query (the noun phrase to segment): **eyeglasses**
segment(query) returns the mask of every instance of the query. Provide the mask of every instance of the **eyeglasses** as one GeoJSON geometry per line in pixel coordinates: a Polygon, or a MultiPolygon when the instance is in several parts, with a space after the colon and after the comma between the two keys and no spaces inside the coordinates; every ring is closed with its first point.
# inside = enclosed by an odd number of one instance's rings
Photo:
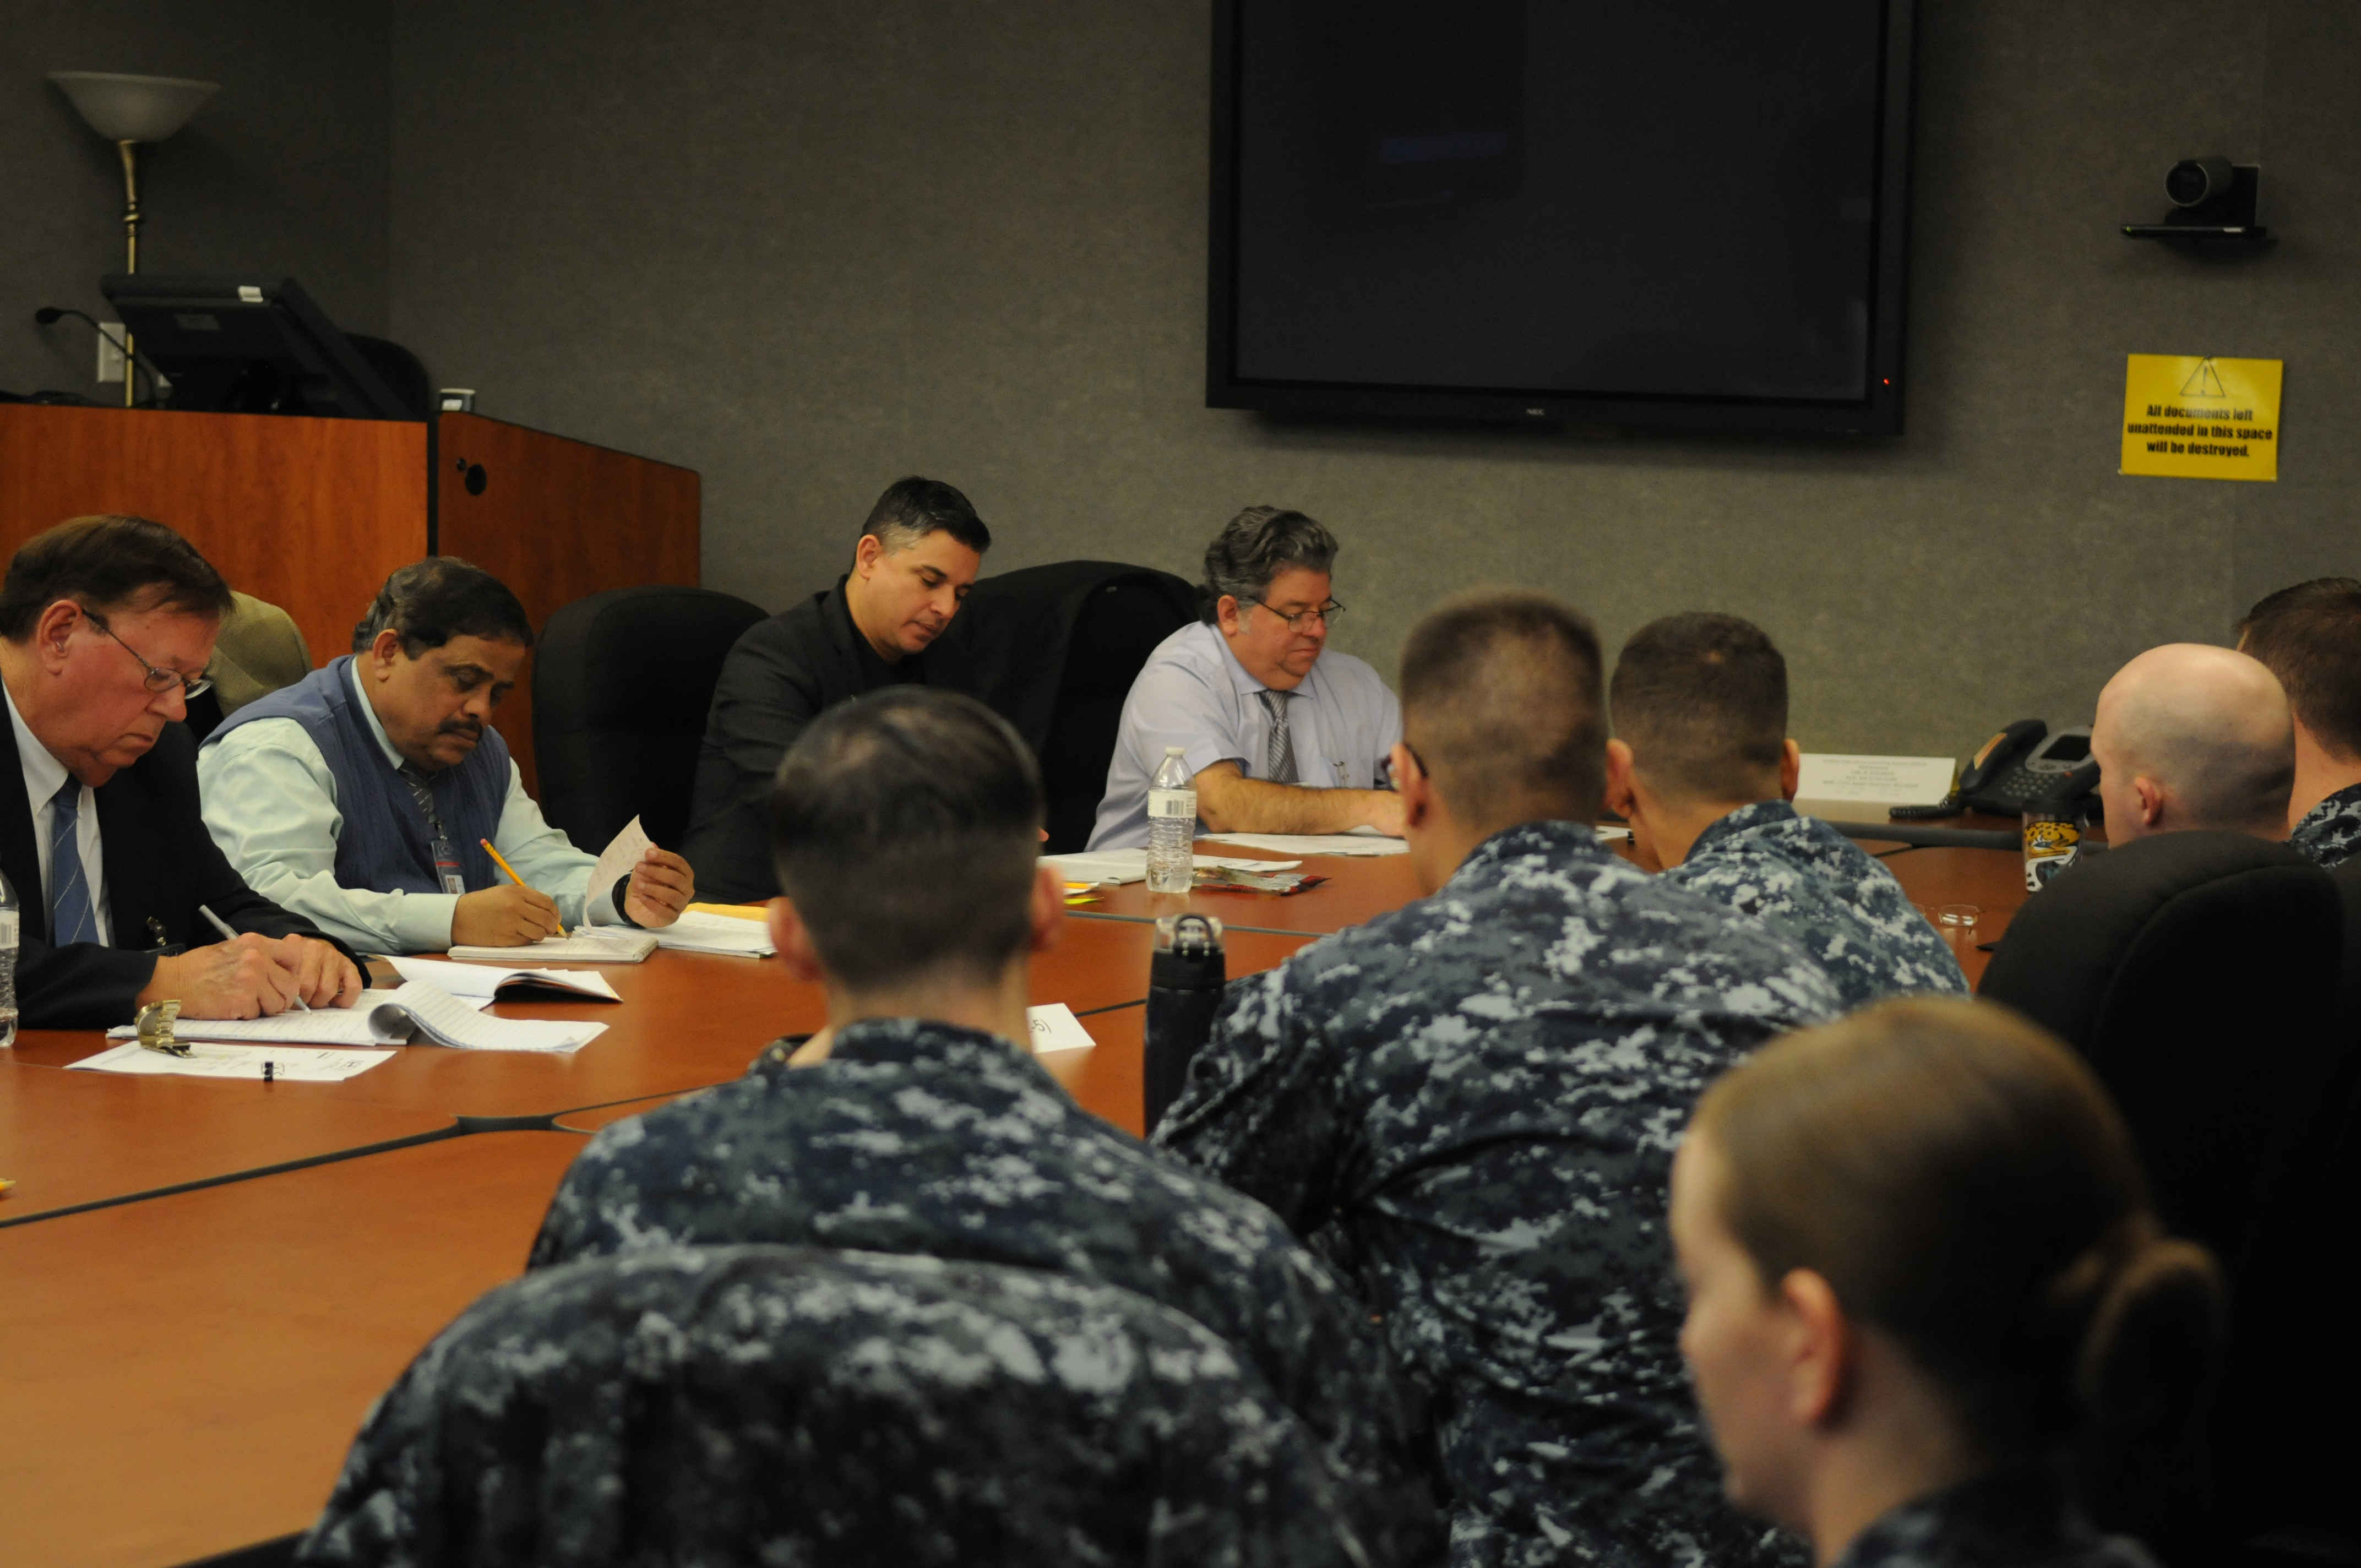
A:
{"type": "Polygon", "coordinates": [[[1314,620],[1330,625],[1344,613],[1346,607],[1333,599],[1316,608],[1294,613],[1282,611],[1259,599],[1245,601],[1258,606],[1287,621],[1291,631],[1297,634],[1308,633],[1314,620]]]}
{"type": "Polygon", "coordinates": [[[146,672],[142,683],[148,691],[160,694],[180,686],[184,700],[192,700],[213,688],[214,681],[208,676],[186,677],[173,671],[154,666],[114,632],[102,616],[85,609],[82,613],[96,629],[115,641],[139,663],[146,672]]]}

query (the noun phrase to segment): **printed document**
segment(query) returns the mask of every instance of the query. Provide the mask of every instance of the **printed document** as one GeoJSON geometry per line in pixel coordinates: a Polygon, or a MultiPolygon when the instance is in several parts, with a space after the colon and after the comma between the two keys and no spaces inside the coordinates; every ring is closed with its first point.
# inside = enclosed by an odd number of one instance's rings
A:
{"type": "Polygon", "coordinates": [[[334,1049],[208,1043],[193,1045],[191,1056],[183,1058],[145,1048],[134,1041],[68,1065],[72,1069],[133,1074],[159,1074],[223,1079],[263,1080],[265,1062],[270,1063],[274,1081],[336,1081],[351,1078],[393,1057],[393,1050],[364,1049],[334,1049]]]}

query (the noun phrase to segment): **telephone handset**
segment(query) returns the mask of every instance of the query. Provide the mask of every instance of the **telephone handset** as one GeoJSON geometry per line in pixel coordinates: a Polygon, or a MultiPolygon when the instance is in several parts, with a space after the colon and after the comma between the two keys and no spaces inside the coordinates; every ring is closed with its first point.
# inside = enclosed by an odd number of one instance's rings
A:
{"type": "Polygon", "coordinates": [[[2014,722],[1987,740],[1961,773],[1953,792],[1939,807],[1896,807],[1892,816],[1937,817],[1970,810],[2015,817],[2032,804],[2087,804],[2093,817],[2101,810],[2096,795],[2100,771],[2090,751],[2090,729],[2079,726],[2051,732],[2044,720],[2028,718],[2014,722]]]}

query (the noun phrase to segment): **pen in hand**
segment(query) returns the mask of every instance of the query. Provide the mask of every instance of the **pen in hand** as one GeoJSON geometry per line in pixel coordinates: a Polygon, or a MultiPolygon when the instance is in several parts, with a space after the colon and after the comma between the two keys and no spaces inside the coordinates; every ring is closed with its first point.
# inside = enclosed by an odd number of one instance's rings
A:
{"type": "MultiPolygon", "coordinates": [[[[235,941],[239,934],[206,905],[200,904],[197,908],[204,919],[215,928],[225,941],[235,941]]],[[[293,1009],[302,1011],[311,1011],[308,1005],[299,994],[292,1002],[293,1009]]]]}

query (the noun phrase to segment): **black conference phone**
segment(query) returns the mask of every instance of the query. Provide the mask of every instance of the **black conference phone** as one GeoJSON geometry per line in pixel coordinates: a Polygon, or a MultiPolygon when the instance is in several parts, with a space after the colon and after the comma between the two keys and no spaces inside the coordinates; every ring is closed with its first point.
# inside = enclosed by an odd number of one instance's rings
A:
{"type": "Polygon", "coordinates": [[[1973,810],[2015,817],[2032,804],[2081,806],[2094,817],[2102,811],[2098,798],[2099,764],[2091,757],[2089,727],[2066,728],[2051,733],[2045,720],[2031,718],[2014,722],[1985,742],[1962,772],[1952,793],[1938,806],[1895,807],[1890,815],[1896,819],[1928,819],[1973,810]]]}

